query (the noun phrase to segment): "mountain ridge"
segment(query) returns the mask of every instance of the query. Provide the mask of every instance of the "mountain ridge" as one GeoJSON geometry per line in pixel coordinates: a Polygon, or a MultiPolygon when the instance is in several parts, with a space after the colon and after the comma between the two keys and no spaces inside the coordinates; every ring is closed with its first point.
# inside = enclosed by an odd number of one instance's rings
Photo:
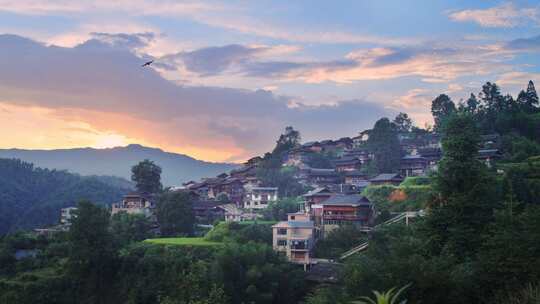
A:
{"type": "Polygon", "coordinates": [[[196,159],[188,155],[164,151],[160,148],[148,147],[138,144],[131,144],[126,146],[100,149],[88,147],[61,149],[22,149],[18,148],[0,149],[0,158],[14,158],[33,163],[37,166],[44,168],[63,170],[83,175],[107,175],[120,177],[130,180],[132,166],[145,159],[150,159],[163,168],[162,181],[165,186],[174,186],[190,180],[195,180],[205,177],[214,176],[238,167],[238,164],[211,162],[196,159]]]}

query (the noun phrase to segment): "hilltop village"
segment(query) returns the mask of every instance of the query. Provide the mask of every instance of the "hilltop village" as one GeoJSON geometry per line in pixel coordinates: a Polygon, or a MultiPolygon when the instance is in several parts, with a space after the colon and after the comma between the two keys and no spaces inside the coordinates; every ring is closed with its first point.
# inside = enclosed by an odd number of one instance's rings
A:
{"type": "MultiPolygon", "coordinates": [[[[273,152],[261,157],[251,158],[238,168],[226,173],[196,181],[189,181],[180,186],[166,189],[170,192],[187,194],[190,198],[193,214],[199,226],[211,226],[218,221],[233,222],[253,222],[269,220],[278,220],[273,226],[273,250],[284,253],[288,260],[308,267],[322,260],[311,256],[316,243],[340,227],[353,227],[359,231],[368,231],[374,226],[381,211],[365,194],[365,190],[387,186],[398,186],[406,179],[425,178],[435,172],[442,156],[440,135],[436,132],[410,127],[410,119],[402,112],[393,122],[381,121],[392,130],[387,130],[396,137],[394,166],[384,171],[378,170],[375,165],[377,154],[369,140],[369,134],[374,130],[367,130],[354,137],[345,137],[335,140],[328,140],[300,143],[300,133],[291,127],[286,128],[273,152]],[[275,208],[279,200],[293,200],[286,211],[277,218],[268,218],[266,209],[275,208]],[[405,127],[399,125],[405,118],[405,127]]],[[[124,196],[121,202],[112,204],[111,215],[122,213],[143,215],[151,220],[154,235],[160,235],[160,227],[155,215],[158,195],[147,192],[133,192],[124,196]]],[[[501,157],[498,147],[500,139],[499,134],[487,134],[482,136],[477,158],[489,167],[501,157]]],[[[68,229],[74,206],[61,210],[61,226],[35,230],[41,234],[68,229]]],[[[402,213],[395,213],[394,218],[402,213]]],[[[391,219],[386,215],[385,220],[391,219]]]]}
{"type": "Polygon", "coordinates": [[[536,303],[540,279],[540,173],[540,109],[533,81],[515,98],[501,94],[497,84],[486,82],[477,98],[474,94],[456,104],[444,93],[434,99],[431,108],[435,125],[426,129],[415,127],[406,113],[400,113],[393,119],[379,118],[371,129],[360,132],[357,136],[303,143],[300,131],[290,127],[285,128],[271,151],[251,159],[229,172],[172,187],[163,187],[161,183],[162,168],[151,160],[143,160],[133,166],[131,172],[136,191],[129,192],[114,186],[119,180],[76,176],[66,172],[35,168],[31,164],[11,159],[0,160],[1,194],[11,203],[6,206],[20,210],[42,203],[42,208],[27,215],[38,223],[58,222],[53,226],[7,234],[0,239],[0,303],[152,303],[175,304],[282,303],[289,304],[354,303],[378,290],[391,298],[400,295],[413,303],[536,303]]]}

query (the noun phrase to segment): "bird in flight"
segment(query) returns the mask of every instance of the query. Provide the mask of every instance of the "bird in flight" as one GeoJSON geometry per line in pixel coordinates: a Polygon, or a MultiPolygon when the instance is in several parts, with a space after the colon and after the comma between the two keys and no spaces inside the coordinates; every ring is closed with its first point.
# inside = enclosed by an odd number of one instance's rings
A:
{"type": "Polygon", "coordinates": [[[140,67],[143,67],[149,66],[155,61],[152,60],[150,61],[149,61],[145,63],[140,67]]]}

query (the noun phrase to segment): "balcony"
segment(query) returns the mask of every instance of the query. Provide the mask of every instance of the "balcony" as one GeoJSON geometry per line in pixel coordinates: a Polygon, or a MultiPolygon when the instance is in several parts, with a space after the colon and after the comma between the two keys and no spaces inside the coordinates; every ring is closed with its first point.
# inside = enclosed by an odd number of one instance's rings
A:
{"type": "Polygon", "coordinates": [[[332,214],[326,215],[326,214],[322,217],[326,220],[336,220],[353,221],[357,221],[366,220],[367,218],[367,216],[349,215],[344,215],[332,214]]]}
{"type": "Polygon", "coordinates": [[[309,250],[308,242],[307,240],[297,241],[296,241],[292,240],[294,241],[290,241],[290,247],[288,247],[292,250],[309,250]]]}

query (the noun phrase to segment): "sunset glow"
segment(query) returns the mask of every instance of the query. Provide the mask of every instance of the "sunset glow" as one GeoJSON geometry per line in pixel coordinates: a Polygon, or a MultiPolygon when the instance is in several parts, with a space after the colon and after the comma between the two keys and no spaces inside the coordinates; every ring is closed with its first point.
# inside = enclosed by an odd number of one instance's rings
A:
{"type": "Polygon", "coordinates": [[[399,112],[407,112],[420,127],[433,123],[429,104],[440,93],[449,94],[456,102],[478,92],[485,81],[496,81],[505,93],[516,95],[529,80],[540,81],[540,37],[538,32],[540,9],[533,1],[507,2],[478,1],[466,2],[440,1],[406,10],[399,0],[380,3],[357,1],[332,5],[328,2],[282,3],[269,13],[261,3],[191,2],[133,0],[128,5],[112,4],[108,1],[71,1],[59,4],[54,1],[0,0],[0,148],[48,149],[82,147],[107,148],[137,143],[212,161],[242,161],[272,149],[275,140],[285,126],[292,125],[301,131],[304,141],[353,136],[372,125],[381,116],[393,117],[399,112]],[[154,65],[142,68],[140,64],[153,59],[154,65]],[[324,11],[324,18],[312,18],[324,11]]]}

